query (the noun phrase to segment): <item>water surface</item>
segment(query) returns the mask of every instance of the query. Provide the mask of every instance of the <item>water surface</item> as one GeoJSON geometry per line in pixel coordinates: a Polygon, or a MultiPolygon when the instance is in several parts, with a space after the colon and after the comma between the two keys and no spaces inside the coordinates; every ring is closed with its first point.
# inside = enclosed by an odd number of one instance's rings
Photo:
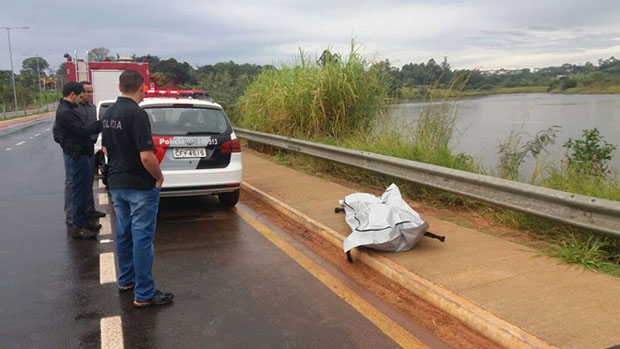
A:
{"type": "MultiPolygon", "coordinates": [[[[458,101],[458,116],[457,131],[453,140],[454,152],[463,152],[473,156],[476,161],[490,171],[496,171],[499,156],[497,152],[500,141],[505,141],[513,130],[523,132],[522,144],[531,139],[538,132],[555,125],[560,126],[555,144],[549,147],[549,153],[541,156],[547,162],[559,161],[565,157],[565,150],[562,146],[569,138],[582,139],[582,130],[586,129],[597,128],[606,141],[612,144],[620,145],[620,95],[572,95],[550,94],[506,94],[472,98],[458,101]]],[[[423,106],[423,103],[404,103],[395,107],[392,116],[396,121],[414,126],[423,106]]],[[[530,176],[535,166],[533,159],[527,159],[522,168],[522,174],[525,178],[530,176]]],[[[611,163],[616,167],[620,167],[620,156],[617,149],[611,163]]]]}

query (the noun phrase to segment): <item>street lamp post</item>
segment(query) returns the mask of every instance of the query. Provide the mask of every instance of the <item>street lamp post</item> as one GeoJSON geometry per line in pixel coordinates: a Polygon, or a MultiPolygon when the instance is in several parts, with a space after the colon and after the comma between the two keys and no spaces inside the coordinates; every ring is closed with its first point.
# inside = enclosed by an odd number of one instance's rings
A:
{"type": "Polygon", "coordinates": [[[29,27],[0,27],[0,29],[4,29],[8,32],[7,33],[9,48],[10,59],[11,69],[12,75],[11,73],[14,96],[15,108],[16,112],[18,110],[17,95],[16,90],[15,77],[12,58],[12,53],[10,37],[10,30],[15,29],[29,29],[29,27]]]}

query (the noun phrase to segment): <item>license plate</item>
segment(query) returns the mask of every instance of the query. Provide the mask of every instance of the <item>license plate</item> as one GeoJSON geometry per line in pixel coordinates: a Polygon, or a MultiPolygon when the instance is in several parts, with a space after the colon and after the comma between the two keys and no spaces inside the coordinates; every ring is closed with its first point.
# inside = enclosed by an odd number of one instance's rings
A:
{"type": "Polygon", "coordinates": [[[204,148],[173,148],[173,154],[174,158],[201,158],[206,157],[206,149],[204,148]]]}

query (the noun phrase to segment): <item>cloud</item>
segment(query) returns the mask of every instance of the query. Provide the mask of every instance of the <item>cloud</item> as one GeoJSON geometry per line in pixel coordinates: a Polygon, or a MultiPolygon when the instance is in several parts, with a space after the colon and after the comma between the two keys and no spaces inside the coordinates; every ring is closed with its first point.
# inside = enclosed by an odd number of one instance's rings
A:
{"type": "MultiPolygon", "coordinates": [[[[33,0],[0,5],[0,24],[11,26],[31,26],[29,31],[11,31],[14,61],[19,68],[24,53],[50,53],[48,60],[53,66],[62,63],[62,53],[76,51],[81,58],[87,49],[101,46],[109,48],[112,53],[151,54],[186,61],[195,66],[231,60],[241,63],[271,64],[291,60],[300,47],[309,53],[318,54],[329,45],[336,51],[347,53],[352,37],[365,45],[364,53],[371,59],[388,59],[396,65],[426,61],[433,56],[437,61],[447,55],[452,66],[458,68],[486,67],[490,68],[511,68],[561,64],[565,62],[584,62],[596,54],[619,55],[618,49],[620,34],[620,8],[615,1],[598,1],[585,4],[581,1],[567,0],[560,2],[523,0],[518,2],[481,0],[417,1],[320,1],[304,2],[274,1],[182,1],[173,2],[159,0],[144,2],[103,1],[75,2],[33,0]]],[[[8,52],[0,53],[0,69],[9,69],[8,52]]],[[[0,37],[0,47],[8,45],[0,37]]]]}

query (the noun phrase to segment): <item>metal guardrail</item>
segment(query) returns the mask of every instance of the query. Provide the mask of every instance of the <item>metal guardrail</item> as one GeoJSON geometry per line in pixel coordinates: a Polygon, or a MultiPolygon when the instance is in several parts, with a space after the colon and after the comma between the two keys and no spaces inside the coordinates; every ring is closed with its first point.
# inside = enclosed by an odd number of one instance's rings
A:
{"type": "Polygon", "coordinates": [[[247,140],[301,153],[383,174],[507,208],[553,220],[606,235],[620,237],[620,202],[559,191],[546,188],[458,170],[367,152],[342,148],[238,128],[234,128],[236,135],[247,140]]]}

